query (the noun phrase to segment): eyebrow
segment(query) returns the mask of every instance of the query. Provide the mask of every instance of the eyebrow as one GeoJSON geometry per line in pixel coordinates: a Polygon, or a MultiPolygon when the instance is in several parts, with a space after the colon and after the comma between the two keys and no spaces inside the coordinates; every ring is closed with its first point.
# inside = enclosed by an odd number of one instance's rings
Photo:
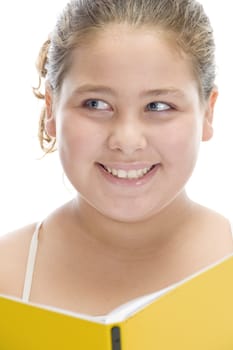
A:
{"type": "MultiPolygon", "coordinates": [[[[85,85],[81,85],[75,89],[72,93],[72,95],[74,95],[87,92],[99,92],[107,94],[113,96],[117,95],[117,94],[114,90],[109,87],[104,86],[100,85],[84,84],[85,85]]],[[[185,95],[184,91],[176,88],[170,87],[167,88],[147,90],[145,90],[140,93],[140,97],[151,96],[171,95],[170,94],[180,97],[184,97],[185,95]]]]}

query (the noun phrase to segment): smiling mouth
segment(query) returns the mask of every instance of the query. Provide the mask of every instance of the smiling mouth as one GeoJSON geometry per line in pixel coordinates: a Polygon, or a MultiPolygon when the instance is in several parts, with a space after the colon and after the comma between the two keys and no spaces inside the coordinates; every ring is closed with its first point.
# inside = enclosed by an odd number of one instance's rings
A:
{"type": "Polygon", "coordinates": [[[155,164],[150,167],[140,169],[134,170],[136,169],[125,171],[127,170],[120,169],[116,169],[107,167],[100,163],[98,164],[109,174],[110,174],[115,177],[121,179],[138,179],[143,177],[153,170],[155,168],[156,164],[155,164]]]}

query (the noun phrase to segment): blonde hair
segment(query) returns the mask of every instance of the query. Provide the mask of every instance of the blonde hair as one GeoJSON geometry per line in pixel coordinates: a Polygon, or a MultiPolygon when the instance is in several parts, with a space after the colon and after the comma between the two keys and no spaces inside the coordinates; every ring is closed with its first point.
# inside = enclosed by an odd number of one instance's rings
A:
{"type": "MultiPolygon", "coordinates": [[[[105,29],[107,24],[118,23],[127,23],[135,28],[148,27],[157,30],[161,30],[173,39],[178,47],[190,57],[199,86],[201,99],[207,99],[214,86],[215,78],[215,45],[213,35],[213,31],[209,19],[205,13],[202,5],[195,0],[72,0],[66,6],[60,16],[50,37],[43,45],[39,53],[37,64],[37,68],[39,76],[39,83],[38,87],[33,89],[37,98],[44,99],[44,94],[40,92],[41,84],[43,78],[47,80],[55,94],[59,94],[63,79],[71,63],[71,58],[73,50],[83,43],[88,42],[88,38],[93,37],[95,33],[105,29]]],[[[46,111],[45,107],[41,111],[38,136],[42,150],[46,153],[52,152],[55,148],[56,140],[48,135],[45,128],[46,111]]]]}

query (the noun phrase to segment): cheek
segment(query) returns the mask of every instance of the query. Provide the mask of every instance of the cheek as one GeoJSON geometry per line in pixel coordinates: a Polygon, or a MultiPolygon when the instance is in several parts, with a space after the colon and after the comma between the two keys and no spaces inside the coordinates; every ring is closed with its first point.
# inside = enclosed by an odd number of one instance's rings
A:
{"type": "Polygon", "coordinates": [[[184,122],[182,121],[178,123],[176,122],[172,123],[164,128],[164,129],[160,134],[160,139],[159,146],[162,159],[164,159],[168,165],[176,165],[180,164],[184,169],[185,164],[189,167],[195,164],[196,162],[201,140],[201,129],[199,124],[196,119],[191,119],[184,122]]]}
{"type": "Polygon", "coordinates": [[[96,153],[101,147],[103,143],[104,137],[103,132],[101,132],[101,129],[95,126],[87,120],[77,120],[73,121],[64,118],[58,126],[57,129],[57,139],[58,149],[60,154],[63,159],[67,159],[67,161],[71,161],[75,159],[78,161],[89,158],[95,158],[96,153]]]}

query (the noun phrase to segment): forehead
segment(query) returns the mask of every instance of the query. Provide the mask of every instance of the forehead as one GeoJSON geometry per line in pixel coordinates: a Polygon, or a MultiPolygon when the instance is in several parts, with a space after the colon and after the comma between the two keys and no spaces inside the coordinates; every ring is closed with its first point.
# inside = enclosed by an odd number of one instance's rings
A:
{"type": "Polygon", "coordinates": [[[125,88],[133,90],[140,87],[140,89],[177,87],[191,83],[196,85],[196,83],[189,57],[181,52],[170,38],[161,31],[147,28],[141,28],[135,29],[126,25],[118,25],[110,26],[101,31],[95,33],[82,45],[78,47],[73,51],[70,68],[65,79],[69,79],[74,82],[89,83],[94,82],[102,85],[113,86],[123,92],[125,88]]]}

